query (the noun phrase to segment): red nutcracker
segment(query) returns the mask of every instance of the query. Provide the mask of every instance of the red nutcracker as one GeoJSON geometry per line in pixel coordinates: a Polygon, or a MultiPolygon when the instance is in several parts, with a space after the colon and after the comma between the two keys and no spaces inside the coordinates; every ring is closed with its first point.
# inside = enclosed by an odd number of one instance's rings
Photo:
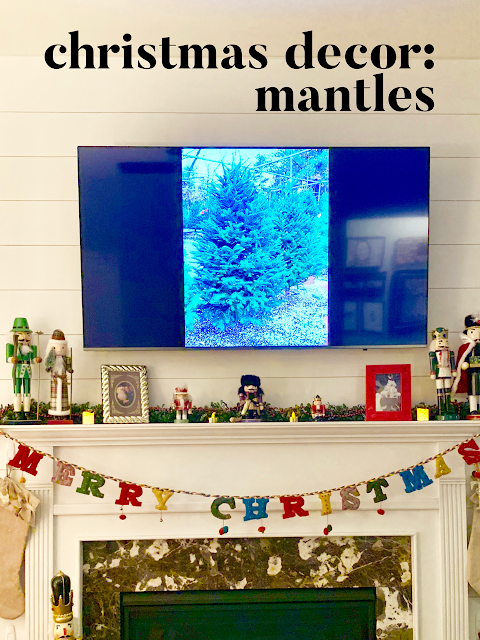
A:
{"type": "Polygon", "coordinates": [[[470,412],[468,419],[480,419],[480,315],[472,315],[474,314],[465,317],[465,329],[461,337],[463,343],[460,347],[457,354],[457,372],[455,381],[452,388],[452,395],[459,393],[468,393],[470,412]]]}
{"type": "Polygon", "coordinates": [[[176,387],[172,404],[172,409],[176,409],[176,418],[175,422],[179,423],[179,422],[183,423],[188,422],[188,415],[192,413],[192,402],[186,386],[180,386],[176,387]]]}
{"type": "Polygon", "coordinates": [[[317,394],[314,399],[311,405],[311,415],[314,421],[321,421],[325,420],[325,416],[326,410],[325,404],[322,403],[322,398],[317,394]]]}

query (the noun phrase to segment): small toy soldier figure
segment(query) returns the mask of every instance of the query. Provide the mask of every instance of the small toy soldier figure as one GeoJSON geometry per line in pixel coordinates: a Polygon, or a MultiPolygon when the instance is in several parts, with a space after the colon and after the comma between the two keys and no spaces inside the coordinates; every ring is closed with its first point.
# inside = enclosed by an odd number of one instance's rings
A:
{"type": "Polygon", "coordinates": [[[261,421],[261,413],[264,409],[263,400],[263,391],[261,388],[261,382],[259,377],[255,375],[243,375],[241,378],[241,385],[238,391],[239,403],[243,404],[240,417],[234,417],[230,418],[230,422],[239,422],[243,420],[248,421],[261,421]]]}
{"type": "Polygon", "coordinates": [[[317,394],[314,399],[311,406],[311,415],[314,421],[323,421],[325,418],[326,407],[322,402],[322,398],[317,394]]]}
{"type": "Polygon", "coordinates": [[[192,402],[186,386],[175,387],[174,400],[173,398],[172,409],[176,409],[176,418],[175,422],[179,423],[180,422],[184,423],[188,421],[188,415],[192,413],[192,402]]]}
{"type": "Polygon", "coordinates": [[[52,595],[51,598],[54,626],[54,639],[74,639],[73,622],[73,592],[70,588],[70,577],[59,571],[51,580],[52,595]]]}
{"type": "Polygon", "coordinates": [[[70,414],[70,404],[69,399],[67,373],[73,373],[71,356],[69,356],[68,343],[63,332],[59,330],[55,330],[47,346],[45,360],[45,370],[51,374],[51,383],[50,406],[48,413],[53,416],[66,416],[70,414]]]}
{"type": "Polygon", "coordinates": [[[470,412],[468,419],[480,419],[480,316],[468,315],[465,319],[465,331],[460,336],[463,343],[460,347],[457,354],[457,371],[456,376],[452,390],[452,395],[459,393],[468,393],[470,412]]]}
{"type": "Polygon", "coordinates": [[[448,335],[448,329],[441,327],[432,330],[432,341],[429,348],[430,370],[431,379],[436,379],[436,385],[438,411],[437,420],[455,420],[457,417],[453,410],[451,403],[451,392],[452,382],[455,376],[455,361],[454,352],[449,350],[448,335]]]}
{"type": "Polygon", "coordinates": [[[37,357],[37,347],[31,344],[32,331],[30,329],[26,318],[16,318],[11,331],[8,335],[6,347],[6,360],[13,365],[12,372],[14,391],[14,409],[15,413],[20,414],[23,401],[23,409],[27,414],[30,410],[31,400],[32,362],[38,363],[42,363],[42,358],[37,357]]]}

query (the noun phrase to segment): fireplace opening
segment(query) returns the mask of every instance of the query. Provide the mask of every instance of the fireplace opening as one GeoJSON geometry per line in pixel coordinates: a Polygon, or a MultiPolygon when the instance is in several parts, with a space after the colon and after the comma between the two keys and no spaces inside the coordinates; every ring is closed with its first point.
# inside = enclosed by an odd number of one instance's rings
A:
{"type": "Polygon", "coordinates": [[[221,591],[166,591],[122,593],[120,601],[121,621],[121,640],[226,640],[254,640],[258,638],[265,640],[374,640],[376,636],[376,597],[375,588],[290,589],[252,589],[221,591]]]}

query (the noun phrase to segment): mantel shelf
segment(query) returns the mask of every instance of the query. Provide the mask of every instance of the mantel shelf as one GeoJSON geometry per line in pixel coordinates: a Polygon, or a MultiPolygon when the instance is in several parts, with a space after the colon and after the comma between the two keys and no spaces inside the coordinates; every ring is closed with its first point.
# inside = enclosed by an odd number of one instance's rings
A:
{"type": "Polygon", "coordinates": [[[106,424],[84,425],[4,425],[4,431],[13,437],[34,447],[125,446],[161,445],[264,444],[356,443],[403,442],[460,442],[480,432],[480,421],[453,421],[445,422],[429,421],[393,422],[339,421],[319,423],[298,422],[294,423],[276,422],[248,424],[238,424],[219,423],[215,424],[191,423],[186,425],[168,424],[106,424]]]}

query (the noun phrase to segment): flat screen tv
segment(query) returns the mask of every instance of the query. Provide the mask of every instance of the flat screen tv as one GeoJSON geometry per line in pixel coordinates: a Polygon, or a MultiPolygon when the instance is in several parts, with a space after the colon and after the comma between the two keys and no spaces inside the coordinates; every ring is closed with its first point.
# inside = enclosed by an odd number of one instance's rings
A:
{"type": "Polygon", "coordinates": [[[424,346],[427,340],[427,287],[429,183],[429,148],[264,148],[80,147],[78,151],[84,338],[84,348],[226,348],[424,346]]]}

